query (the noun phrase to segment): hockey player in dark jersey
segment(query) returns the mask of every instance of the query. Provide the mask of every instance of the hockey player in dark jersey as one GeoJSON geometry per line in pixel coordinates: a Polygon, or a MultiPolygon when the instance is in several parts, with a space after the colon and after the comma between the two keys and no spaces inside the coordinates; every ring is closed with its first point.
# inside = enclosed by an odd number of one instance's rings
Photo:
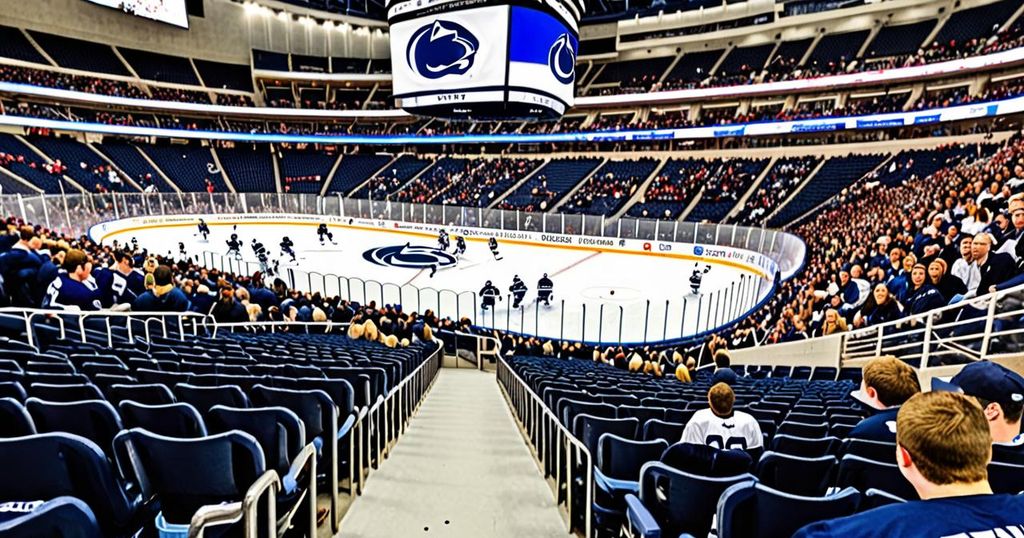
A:
{"type": "Polygon", "coordinates": [[[702,282],[703,276],[711,270],[711,266],[707,264],[703,270],[699,270],[699,264],[695,264],[693,272],[689,280],[693,294],[695,295],[699,294],[700,289],[702,282]]]}
{"type": "Polygon", "coordinates": [[[488,245],[493,255],[495,260],[501,260],[502,258],[498,250],[498,243],[495,237],[491,237],[488,241],[488,245]]]}
{"type": "Polygon", "coordinates": [[[265,256],[267,252],[265,246],[260,242],[254,238],[251,243],[251,247],[254,253],[258,259],[261,255],[265,256]]]}
{"type": "Polygon", "coordinates": [[[240,250],[242,243],[238,238],[238,236],[236,233],[232,233],[230,239],[226,241],[227,246],[229,247],[227,252],[228,256],[233,254],[236,259],[241,259],[242,256],[240,250]]]}
{"type": "Polygon", "coordinates": [[[208,224],[201,218],[198,225],[198,234],[203,236],[203,241],[207,241],[210,230],[208,224]]]}
{"type": "Polygon", "coordinates": [[[325,243],[325,237],[329,241],[334,245],[338,244],[334,240],[333,233],[329,229],[326,223],[321,223],[318,227],[317,232],[320,244],[323,246],[325,243]]]}
{"type": "Polygon", "coordinates": [[[440,230],[437,241],[440,250],[447,251],[450,246],[450,242],[448,234],[444,229],[440,230]]]}
{"type": "Polygon", "coordinates": [[[550,306],[550,301],[553,294],[553,281],[549,278],[547,273],[544,273],[542,277],[538,282],[538,301],[544,302],[545,306],[550,306]]]}
{"type": "Polygon", "coordinates": [[[482,300],[482,309],[485,310],[495,306],[496,299],[501,300],[500,291],[489,279],[479,293],[482,300]]]}
{"type": "Polygon", "coordinates": [[[454,253],[457,259],[462,257],[461,256],[466,252],[467,246],[464,236],[456,236],[456,245],[454,253]]]}
{"type": "Polygon", "coordinates": [[[286,235],[282,240],[280,244],[282,254],[286,254],[290,256],[292,262],[297,262],[296,254],[294,250],[294,243],[286,235]]]}
{"type": "Polygon", "coordinates": [[[513,296],[513,301],[512,308],[518,308],[521,304],[528,290],[525,282],[520,279],[518,275],[514,275],[513,282],[509,289],[513,296]]]}
{"type": "Polygon", "coordinates": [[[179,242],[178,245],[179,251],[179,255],[182,257],[187,258],[188,256],[185,246],[183,242],[179,242]]]}

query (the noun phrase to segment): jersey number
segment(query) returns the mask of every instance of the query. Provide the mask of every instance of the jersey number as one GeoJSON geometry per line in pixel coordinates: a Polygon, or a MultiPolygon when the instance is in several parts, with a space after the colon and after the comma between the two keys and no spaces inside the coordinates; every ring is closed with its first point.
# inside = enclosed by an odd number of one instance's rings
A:
{"type": "Polygon", "coordinates": [[[726,441],[722,436],[716,435],[709,435],[706,439],[705,444],[718,449],[729,450],[733,450],[737,449],[742,450],[746,450],[747,446],[746,439],[742,437],[729,437],[726,441]]]}

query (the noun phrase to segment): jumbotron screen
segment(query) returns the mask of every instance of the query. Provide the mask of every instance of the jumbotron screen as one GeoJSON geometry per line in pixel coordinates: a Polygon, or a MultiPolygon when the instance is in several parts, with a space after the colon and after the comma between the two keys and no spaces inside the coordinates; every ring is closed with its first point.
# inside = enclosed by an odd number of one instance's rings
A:
{"type": "Polygon", "coordinates": [[[183,28],[189,28],[186,4],[186,0],[84,0],[88,2],[120,10],[129,14],[166,23],[183,28]]]}
{"type": "Polygon", "coordinates": [[[575,64],[579,46],[577,23],[581,5],[555,1],[510,5],[496,1],[462,2],[400,0],[389,5],[389,16],[394,97],[402,109],[418,114],[459,119],[522,118],[547,119],[560,117],[573,103],[575,84],[575,64]]]}

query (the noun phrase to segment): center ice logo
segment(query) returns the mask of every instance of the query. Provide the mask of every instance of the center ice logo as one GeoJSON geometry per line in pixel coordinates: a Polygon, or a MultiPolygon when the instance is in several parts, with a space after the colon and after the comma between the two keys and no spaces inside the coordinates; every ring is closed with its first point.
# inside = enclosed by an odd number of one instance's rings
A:
{"type": "Polygon", "coordinates": [[[440,268],[455,265],[457,260],[454,256],[444,251],[428,246],[411,246],[407,244],[399,246],[380,247],[368,250],[363,253],[363,258],[371,263],[382,266],[417,269],[424,269],[433,267],[440,268]]]}

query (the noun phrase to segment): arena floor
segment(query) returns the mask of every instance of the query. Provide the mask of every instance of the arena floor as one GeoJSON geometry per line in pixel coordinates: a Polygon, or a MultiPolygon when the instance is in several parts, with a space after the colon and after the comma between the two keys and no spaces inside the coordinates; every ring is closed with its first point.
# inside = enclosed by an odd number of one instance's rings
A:
{"type": "MultiPolygon", "coordinates": [[[[500,260],[494,259],[484,238],[467,238],[467,251],[454,266],[440,267],[434,276],[424,260],[437,256],[437,239],[426,234],[331,224],[335,244],[319,242],[314,223],[266,224],[233,224],[211,222],[209,241],[203,241],[195,226],[153,227],[136,228],[99,237],[105,242],[138,240],[140,245],[154,252],[178,256],[179,241],[190,256],[206,257],[207,264],[250,274],[261,268],[250,245],[255,237],[267,247],[273,260],[280,260],[279,271],[298,288],[324,292],[362,302],[376,300],[378,304],[401,303],[407,311],[432,309],[444,316],[472,318],[479,325],[551,338],[580,339],[593,342],[649,342],[695,334],[741,314],[755,302],[756,291],[749,284],[752,275],[736,267],[712,262],[696,296],[692,291],[689,279],[695,268],[702,270],[708,266],[683,255],[626,252],[513,241],[499,241],[500,260]],[[481,311],[477,293],[489,279],[506,295],[493,310],[481,311]],[[516,274],[524,280],[529,290],[521,308],[509,309],[512,298],[508,291],[516,274]],[[537,282],[546,272],[555,284],[551,307],[537,302],[537,282]],[[226,242],[234,232],[243,243],[241,264],[228,255],[226,242]],[[297,262],[282,254],[279,244],[286,235],[295,243],[297,262]],[[321,275],[338,275],[350,278],[338,279],[321,275]]],[[[448,253],[455,248],[454,235],[448,253]]]]}

